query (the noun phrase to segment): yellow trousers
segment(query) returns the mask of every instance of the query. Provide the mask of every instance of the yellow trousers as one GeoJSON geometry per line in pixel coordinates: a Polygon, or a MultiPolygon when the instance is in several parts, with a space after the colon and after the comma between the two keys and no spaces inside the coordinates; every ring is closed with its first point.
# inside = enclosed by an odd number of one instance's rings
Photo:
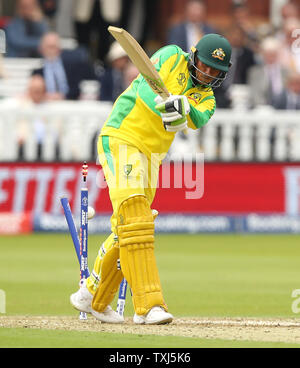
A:
{"type": "MultiPolygon", "coordinates": [[[[117,250],[119,251],[118,244],[115,235],[117,232],[118,214],[120,206],[128,198],[140,195],[145,196],[151,206],[155,195],[157,184],[159,170],[159,166],[156,160],[152,162],[134,146],[118,138],[105,136],[100,136],[98,142],[98,148],[99,160],[102,167],[109,190],[109,194],[113,209],[113,213],[111,219],[111,230],[112,232],[100,248],[94,264],[93,271],[87,281],[87,286],[91,293],[95,293],[104,276],[106,277],[107,271],[107,264],[113,269],[116,265],[114,264],[117,250]]],[[[117,284],[109,290],[110,295],[105,300],[104,304],[93,306],[101,312],[105,307],[113,298],[117,290],[117,284]]],[[[122,275],[119,275],[118,285],[122,278],[122,275]]]]}

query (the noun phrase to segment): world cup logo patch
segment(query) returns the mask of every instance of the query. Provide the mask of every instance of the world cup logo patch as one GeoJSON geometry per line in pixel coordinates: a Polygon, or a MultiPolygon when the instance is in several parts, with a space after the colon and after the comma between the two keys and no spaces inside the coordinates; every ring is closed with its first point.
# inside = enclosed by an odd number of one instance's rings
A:
{"type": "Polygon", "coordinates": [[[87,206],[88,204],[88,198],[87,197],[83,197],[82,200],[82,204],[83,206],[87,206]]]}
{"type": "Polygon", "coordinates": [[[180,73],[177,78],[178,84],[182,86],[183,86],[186,81],[186,77],[184,73],[180,73]]]}

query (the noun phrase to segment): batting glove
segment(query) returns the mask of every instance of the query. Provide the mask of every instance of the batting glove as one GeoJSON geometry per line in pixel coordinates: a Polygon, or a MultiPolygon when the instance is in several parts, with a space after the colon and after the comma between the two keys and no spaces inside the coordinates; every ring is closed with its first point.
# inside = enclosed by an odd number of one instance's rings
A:
{"type": "Polygon", "coordinates": [[[187,127],[187,116],[190,111],[190,106],[187,97],[182,95],[171,95],[165,100],[163,100],[162,97],[158,96],[155,99],[156,104],[155,108],[160,112],[165,129],[170,132],[175,132],[185,130],[187,127]]]}

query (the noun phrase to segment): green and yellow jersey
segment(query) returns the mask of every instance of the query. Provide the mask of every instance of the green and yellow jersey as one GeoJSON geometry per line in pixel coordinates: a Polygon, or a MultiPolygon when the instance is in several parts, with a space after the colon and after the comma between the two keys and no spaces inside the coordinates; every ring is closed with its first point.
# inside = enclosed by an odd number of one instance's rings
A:
{"type": "MultiPolygon", "coordinates": [[[[110,114],[101,131],[101,136],[111,136],[119,138],[128,142],[134,145],[150,159],[152,153],[159,154],[161,160],[169,149],[176,133],[172,132],[167,132],[164,127],[160,114],[155,108],[156,104],[154,100],[156,96],[143,77],[140,74],[132,83],[119,97],[116,101],[110,114]]],[[[174,95],[186,95],[190,101],[191,110],[188,116],[188,126],[193,129],[199,128],[205,125],[214,113],[216,104],[212,89],[193,86],[188,69],[188,53],[183,52],[178,46],[172,45],[163,47],[152,56],[151,60],[157,70],[170,93],[174,95]]]]}

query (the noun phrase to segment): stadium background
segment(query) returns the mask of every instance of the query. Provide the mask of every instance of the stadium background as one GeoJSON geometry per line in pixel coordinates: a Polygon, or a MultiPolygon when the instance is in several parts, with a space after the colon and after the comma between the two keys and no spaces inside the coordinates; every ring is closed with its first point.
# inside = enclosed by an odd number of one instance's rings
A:
{"type": "MultiPolygon", "coordinates": [[[[84,31],[80,27],[73,8],[80,5],[80,1],[40,1],[43,11],[42,21],[48,25],[48,30],[59,34],[64,52],[76,58],[84,50],[86,65],[92,69],[92,78],[76,80],[78,92],[76,96],[34,101],[30,91],[32,72],[42,66],[43,57],[37,48],[34,58],[29,54],[19,58],[5,53],[1,60],[0,107],[0,233],[12,233],[35,231],[67,231],[59,202],[61,194],[68,194],[74,213],[79,212],[78,193],[80,185],[80,167],[83,160],[90,162],[90,204],[96,209],[97,217],[91,225],[91,232],[106,232],[109,227],[110,206],[106,187],[101,187],[101,169],[97,163],[95,142],[102,125],[109,113],[115,97],[113,92],[107,90],[113,60],[125,57],[118,49],[108,49],[113,41],[106,30],[106,24],[126,26],[145,48],[149,55],[169,41],[172,28],[184,21],[187,1],[166,1],[137,2],[131,7],[128,2],[111,2],[109,8],[94,9],[102,17],[101,28],[93,28],[87,45],[82,42],[84,31]]],[[[204,152],[205,160],[203,186],[204,193],[201,198],[185,200],[187,191],[196,190],[196,164],[191,156],[189,164],[194,176],[193,187],[186,188],[186,182],[179,188],[159,188],[154,205],[161,213],[157,221],[157,231],[206,232],[300,232],[299,205],[299,133],[298,104],[293,107],[272,105],[268,100],[254,104],[253,99],[257,86],[250,81],[251,70],[264,63],[261,53],[264,40],[276,40],[286,47],[288,37],[285,31],[286,23],[299,23],[298,2],[294,1],[290,11],[288,1],[236,1],[226,0],[215,7],[213,1],[203,1],[206,13],[201,20],[218,32],[232,37],[231,30],[238,30],[243,34],[242,41],[233,55],[245,52],[252,55],[251,64],[247,58],[237,58],[236,66],[225,88],[216,94],[218,108],[211,122],[199,132],[191,132],[186,136],[178,134],[171,150],[168,164],[175,182],[181,174],[180,159],[185,155],[204,152]]],[[[6,32],[15,17],[16,3],[2,1],[0,25],[6,32]]],[[[279,61],[285,70],[299,80],[300,63],[293,68],[285,61],[279,61]]],[[[126,78],[130,68],[134,78],[136,72],[126,60],[126,69],[119,71],[118,78],[126,78]]],[[[283,79],[281,93],[287,92],[290,86],[283,79]]],[[[123,80],[118,89],[130,83],[123,80]]],[[[300,100],[300,90],[293,93],[300,100]]],[[[300,56],[292,50],[297,61],[300,56]]]]}
{"type": "MultiPolygon", "coordinates": [[[[204,0],[206,10],[205,21],[220,33],[231,37],[236,46],[234,56],[238,70],[232,69],[224,88],[215,93],[218,107],[210,123],[198,132],[178,135],[161,171],[160,185],[153,207],[161,212],[156,220],[156,254],[165,297],[175,319],[170,328],[137,330],[132,327],[133,306],[129,296],[126,301],[125,315],[126,323],[114,330],[90,318],[84,326],[78,320],[78,313],[69,305],[69,295],[77,289],[79,274],[78,264],[58,198],[64,194],[68,195],[78,226],[79,198],[81,165],[85,159],[89,164],[89,198],[98,215],[89,223],[89,267],[109,231],[110,204],[101,168],[97,163],[95,142],[102,125],[110,112],[114,97],[137,72],[116,47],[110,51],[111,40],[105,28],[108,23],[125,27],[139,40],[149,55],[168,42],[170,29],[184,20],[187,0],[134,1],[102,0],[102,14],[97,7],[92,20],[76,7],[88,4],[98,6],[98,0],[41,0],[42,18],[49,30],[59,32],[68,74],[75,77],[74,94],[68,97],[44,92],[44,80],[31,74],[43,66],[37,40],[29,55],[13,56],[10,49],[0,61],[0,347],[34,346],[49,347],[188,347],[278,347],[299,346],[299,239],[300,225],[299,206],[300,186],[299,71],[298,37],[300,1],[271,0],[242,2],[228,0],[220,2],[204,0]],[[284,79],[276,77],[271,89],[265,81],[267,67],[262,50],[277,54],[275,64],[284,70],[284,79]],[[83,60],[88,72],[83,78],[77,67],[83,60]],[[120,59],[122,70],[112,72],[112,62],[120,59]],[[204,157],[204,167],[198,167],[195,157],[204,157]],[[170,189],[163,186],[169,181],[165,173],[170,173],[170,189]],[[89,25],[93,26],[90,38],[86,38],[89,25]],[[192,198],[203,192],[202,198],[192,198]]],[[[16,1],[2,1],[0,5],[0,28],[7,29],[15,19],[16,1]]],[[[31,6],[35,0],[19,0],[31,6]]]]}

